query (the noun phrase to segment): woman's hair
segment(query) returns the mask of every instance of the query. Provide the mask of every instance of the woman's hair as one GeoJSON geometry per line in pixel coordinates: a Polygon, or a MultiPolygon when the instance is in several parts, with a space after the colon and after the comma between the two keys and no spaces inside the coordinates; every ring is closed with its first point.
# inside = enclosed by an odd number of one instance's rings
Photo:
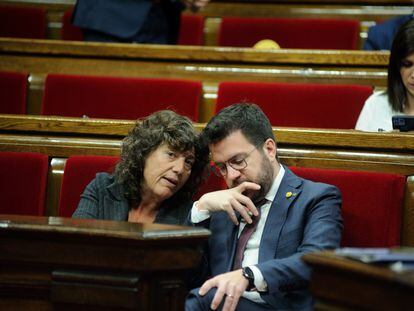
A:
{"type": "Polygon", "coordinates": [[[190,177],[180,190],[167,200],[173,206],[190,199],[198,188],[203,176],[208,160],[208,153],[201,147],[198,134],[196,133],[191,121],[187,118],[169,110],[163,110],[152,114],[141,120],[137,120],[135,125],[124,139],[122,143],[121,158],[115,169],[115,180],[123,186],[125,196],[131,205],[135,205],[139,204],[141,199],[140,194],[143,177],[144,168],[146,159],[150,153],[158,148],[161,144],[165,143],[173,150],[178,152],[195,151],[195,161],[192,167],[190,177]]]}
{"type": "Polygon", "coordinates": [[[388,69],[388,81],[387,86],[388,100],[394,111],[403,112],[406,101],[406,89],[403,83],[400,72],[404,59],[414,52],[414,19],[411,19],[402,25],[399,29],[394,38],[391,49],[390,58],[388,69]]]}

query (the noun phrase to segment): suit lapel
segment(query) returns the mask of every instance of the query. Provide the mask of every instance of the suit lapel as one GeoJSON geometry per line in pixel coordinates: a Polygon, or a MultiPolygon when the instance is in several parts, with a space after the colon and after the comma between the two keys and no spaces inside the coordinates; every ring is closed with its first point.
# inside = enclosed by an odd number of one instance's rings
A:
{"type": "Polygon", "coordinates": [[[263,262],[275,258],[275,254],[277,250],[280,235],[288,215],[289,209],[300,194],[301,190],[302,181],[285,166],[285,173],[269,212],[265,225],[260,245],[259,254],[259,262],[263,262]]]}
{"type": "Polygon", "coordinates": [[[127,201],[123,195],[123,190],[122,186],[114,182],[107,187],[108,195],[105,195],[104,201],[104,214],[105,212],[104,218],[106,219],[122,221],[128,221],[129,206],[127,201]]]}

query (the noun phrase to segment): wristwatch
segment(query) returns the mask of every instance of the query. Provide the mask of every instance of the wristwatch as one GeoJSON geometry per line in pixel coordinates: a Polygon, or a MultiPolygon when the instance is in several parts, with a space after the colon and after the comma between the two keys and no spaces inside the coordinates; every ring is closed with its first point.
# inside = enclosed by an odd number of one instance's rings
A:
{"type": "Polygon", "coordinates": [[[246,291],[251,291],[254,287],[255,289],[254,278],[254,274],[252,270],[248,267],[244,267],[243,269],[242,267],[242,273],[245,278],[249,281],[248,288],[247,286],[246,291]]]}

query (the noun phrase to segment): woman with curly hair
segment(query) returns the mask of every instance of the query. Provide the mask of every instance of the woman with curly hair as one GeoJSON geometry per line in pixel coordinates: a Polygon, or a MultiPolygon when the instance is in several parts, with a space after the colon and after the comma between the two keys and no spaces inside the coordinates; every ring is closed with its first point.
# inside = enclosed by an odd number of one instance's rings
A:
{"type": "Polygon", "coordinates": [[[391,49],[388,71],[388,76],[387,91],[375,92],[367,99],[358,119],[355,129],[365,131],[390,131],[393,129],[392,124],[392,116],[397,115],[414,115],[414,19],[412,19],[401,26],[394,38],[391,49]]]}
{"type": "Polygon", "coordinates": [[[114,174],[98,173],[95,178],[86,188],[81,196],[80,202],[72,217],[77,218],[86,218],[151,223],[184,224],[192,204],[191,199],[197,189],[208,161],[208,153],[201,150],[197,134],[190,120],[169,110],[162,110],[138,121],[123,141],[120,161],[116,166],[114,174]]]}

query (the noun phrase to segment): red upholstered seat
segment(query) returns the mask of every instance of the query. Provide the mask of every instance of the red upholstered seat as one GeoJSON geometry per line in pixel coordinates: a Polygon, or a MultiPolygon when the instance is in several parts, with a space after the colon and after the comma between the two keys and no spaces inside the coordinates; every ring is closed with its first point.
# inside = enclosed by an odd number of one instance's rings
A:
{"type": "MultiPolygon", "coordinates": [[[[200,189],[197,192],[194,197],[194,200],[198,200],[202,195],[209,192],[227,189],[227,186],[224,179],[216,175],[210,170],[209,174],[206,180],[200,185],[200,189]]],[[[213,165],[213,163],[210,164],[213,165]]]]}
{"type": "Polygon", "coordinates": [[[202,84],[199,82],[183,80],[162,79],[130,78],[50,74],[46,77],[42,111],[42,115],[54,115],[76,117],[88,116],[92,118],[135,119],[146,116],[156,111],[164,109],[170,109],[187,116],[194,121],[198,121],[198,112],[199,102],[202,91],[202,84]]]}
{"type": "Polygon", "coordinates": [[[0,113],[5,114],[26,114],[26,105],[27,83],[28,75],[27,73],[9,72],[0,72],[0,113]]]}
{"type": "Polygon", "coordinates": [[[71,19],[73,11],[73,9],[68,9],[64,14],[62,18],[62,23],[61,38],[62,40],[83,41],[83,35],[82,31],[79,27],[75,26],[71,23],[71,19]]]}
{"type": "Polygon", "coordinates": [[[199,15],[195,15],[181,14],[180,28],[178,42],[179,45],[203,45],[204,33],[203,34],[204,24],[204,20],[203,16],[199,15]]]}
{"type": "Polygon", "coordinates": [[[44,39],[46,35],[46,14],[44,9],[31,7],[11,6],[2,6],[0,8],[0,37],[32,38],[35,39],[44,39]]]}
{"type": "Polygon", "coordinates": [[[360,112],[366,100],[372,92],[371,87],[354,85],[332,85],[310,84],[266,83],[242,82],[222,82],[219,86],[217,102],[216,108],[216,112],[229,105],[245,101],[255,103],[260,106],[268,117],[272,125],[277,126],[309,127],[320,128],[352,129],[354,128],[360,112]]]}
{"type": "Polygon", "coordinates": [[[251,47],[260,40],[269,39],[276,41],[282,48],[313,49],[337,49],[346,50],[357,49],[359,33],[359,22],[356,20],[322,19],[284,18],[254,18],[232,17],[223,17],[220,25],[218,44],[220,46],[251,47]]]}
{"type": "Polygon", "coordinates": [[[101,172],[113,173],[115,166],[119,159],[119,157],[109,156],[70,156],[67,160],[65,165],[59,204],[59,216],[64,217],[71,217],[79,202],[80,196],[83,192],[85,188],[95,177],[96,173],[101,172]]]}
{"type": "Polygon", "coordinates": [[[0,152],[0,183],[1,195],[0,214],[34,215],[39,216],[44,215],[46,190],[48,169],[48,156],[43,154],[36,153],[0,152]]]}
{"type": "Polygon", "coordinates": [[[341,191],[343,199],[342,213],[344,221],[344,228],[342,240],[342,246],[359,247],[388,247],[395,246],[400,244],[400,237],[402,214],[402,210],[406,180],[405,176],[393,174],[338,170],[323,169],[296,167],[291,167],[292,171],[301,177],[315,181],[336,185],[341,191]]]}

